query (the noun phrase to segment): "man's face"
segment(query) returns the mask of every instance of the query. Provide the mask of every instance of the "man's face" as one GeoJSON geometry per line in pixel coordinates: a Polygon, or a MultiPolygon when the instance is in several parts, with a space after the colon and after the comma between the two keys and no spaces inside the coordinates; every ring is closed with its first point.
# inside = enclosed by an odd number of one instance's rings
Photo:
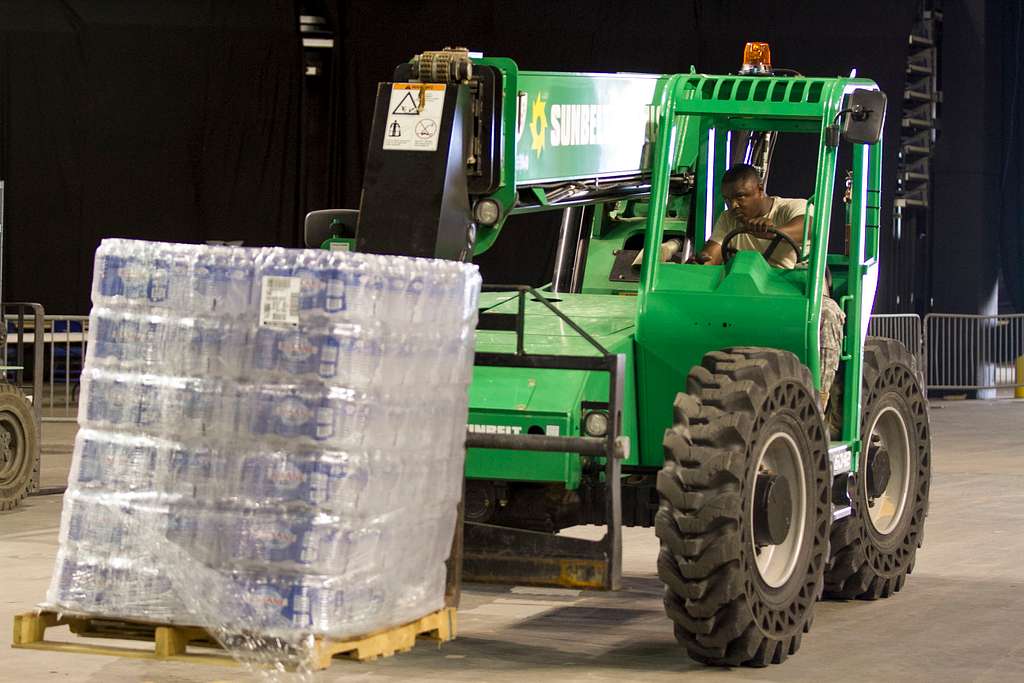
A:
{"type": "Polygon", "coordinates": [[[740,218],[751,220],[763,216],[766,211],[765,206],[765,200],[766,196],[763,189],[755,179],[748,178],[723,185],[722,192],[730,211],[740,218]]]}

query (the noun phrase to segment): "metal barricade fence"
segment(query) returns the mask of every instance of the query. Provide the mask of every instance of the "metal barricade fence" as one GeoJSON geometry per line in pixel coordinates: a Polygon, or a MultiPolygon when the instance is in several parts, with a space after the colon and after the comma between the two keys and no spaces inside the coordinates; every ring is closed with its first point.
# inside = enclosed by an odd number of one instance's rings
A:
{"type": "Polygon", "coordinates": [[[916,360],[919,371],[924,372],[925,366],[925,345],[921,317],[916,314],[873,314],[869,320],[868,335],[895,339],[903,343],[916,360]]]}
{"type": "Polygon", "coordinates": [[[81,374],[84,364],[88,340],[89,316],[45,316],[45,349],[48,359],[48,371],[44,393],[44,421],[59,422],[74,422],[77,418],[77,406],[80,390],[81,374]]]}
{"type": "Polygon", "coordinates": [[[17,304],[5,304],[5,323],[7,332],[4,347],[7,380],[22,387],[31,396],[40,422],[75,422],[81,377],[88,340],[89,316],[45,315],[40,305],[37,316],[29,317],[11,313],[11,308],[17,304]]]}
{"type": "Polygon", "coordinates": [[[933,312],[925,317],[925,340],[928,350],[928,385],[932,389],[992,390],[1007,389],[1024,386],[1024,377],[1017,374],[1017,360],[1024,356],[1024,314],[994,315],[939,314],[933,312]]]}

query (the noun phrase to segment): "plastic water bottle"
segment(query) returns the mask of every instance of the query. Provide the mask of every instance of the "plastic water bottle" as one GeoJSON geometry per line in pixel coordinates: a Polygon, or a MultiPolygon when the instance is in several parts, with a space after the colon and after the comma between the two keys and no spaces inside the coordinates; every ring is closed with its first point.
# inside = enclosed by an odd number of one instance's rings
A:
{"type": "Polygon", "coordinates": [[[249,567],[274,571],[316,571],[329,572],[340,576],[365,569],[365,557],[374,556],[381,531],[373,525],[354,527],[338,517],[307,508],[279,508],[263,506],[255,508],[227,508],[210,511],[203,519],[201,527],[209,542],[221,546],[222,566],[249,567]]]}
{"type": "Polygon", "coordinates": [[[127,240],[104,240],[97,252],[94,265],[93,303],[99,305],[138,306],[157,308],[166,308],[172,306],[177,292],[175,288],[175,245],[127,240]]]}
{"type": "Polygon", "coordinates": [[[245,376],[247,370],[246,359],[252,336],[252,327],[235,319],[209,318],[179,318],[173,328],[173,343],[166,346],[173,360],[173,370],[167,374],[178,374],[192,377],[221,378],[227,379],[245,376]]]}
{"type": "Polygon", "coordinates": [[[109,432],[81,429],[76,436],[70,484],[75,489],[103,490],[113,492],[152,491],[155,485],[155,478],[161,466],[161,453],[158,441],[147,437],[132,437],[109,432]]]}
{"type": "Polygon", "coordinates": [[[188,442],[169,442],[166,447],[165,471],[160,472],[160,491],[173,496],[185,506],[174,510],[177,518],[191,514],[193,501],[208,501],[221,499],[225,489],[225,478],[229,473],[230,464],[233,458],[228,454],[204,441],[194,440],[188,442]]]}
{"type": "Polygon", "coordinates": [[[232,469],[225,479],[225,495],[240,500],[244,499],[258,505],[292,504],[301,503],[311,508],[355,518],[373,502],[364,500],[370,472],[367,453],[362,451],[329,451],[314,449],[294,451],[290,449],[272,450],[253,448],[232,461],[232,469]]]}
{"type": "Polygon", "coordinates": [[[375,380],[380,360],[380,353],[377,344],[378,335],[374,333],[374,326],[365,327],[360,325],[325,323],[321,325],[307,324],[296,328],[286,329],[263,327],[255,331],[251,366],[254,376],[265,382],[319,382],[354,387],[367,387],[375,380]]]}
{"type": "Polygon", "coordinates": [[[197,250],[192,254],[192,308],[195,312],[215,315],[221,318],[249,317],[253,314],[255,270],[251,254],[248,250],[230,247],[211,247],[197,250]]]}
{"type": "Polygon", "coordinates": [[[249,617],[253,622],[267,625],[266,634],[291,636],[295,631],[324,633],[338,638],[370,632],[388,624],[387,616],[380,613],[385,600],[379,580],[369,579],[346,584],[329,575],[250,572],[238,571],[230,574],[234,590],[246,607],[249,617]]]}

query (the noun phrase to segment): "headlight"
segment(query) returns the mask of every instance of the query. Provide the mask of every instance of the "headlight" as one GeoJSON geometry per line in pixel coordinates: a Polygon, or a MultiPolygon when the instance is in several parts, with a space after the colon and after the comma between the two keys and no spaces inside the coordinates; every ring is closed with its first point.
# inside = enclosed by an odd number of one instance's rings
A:
{"type": "Polygon", "coordinates": [[[583,429],[586,435],[594,437],[602,437],[606,436],[608,432],[609,420],[607,413],[603,411],[592,411],[585,414],[583,422],[583,429]]]}
{"type": "Polygon", "coordinates": [[[490,199],[483,199],[475,204],[473,211],[474,217],[479,224],[488,226],[496,223],[500,217],[500,206],[497,201],[490,199]]]}

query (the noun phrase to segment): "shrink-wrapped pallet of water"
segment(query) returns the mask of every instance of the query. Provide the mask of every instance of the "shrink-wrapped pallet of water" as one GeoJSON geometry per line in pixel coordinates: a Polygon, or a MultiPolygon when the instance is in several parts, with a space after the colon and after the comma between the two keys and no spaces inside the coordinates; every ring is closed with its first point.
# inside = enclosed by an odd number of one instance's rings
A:
{"type": "Polygon", "coordinates": [[[132,619],[260,631],[275,638],[309,634],[343,638],[410,621],[443,606],[446,559],[450,551],[462,481],[465,427],[480,279],[474,266],[443,261],[307,250],[259,249],[105,240],[96,253],[89,334],[71,479],[65,496],[58,557],[47,600],[56,609],[132,619]]]}

